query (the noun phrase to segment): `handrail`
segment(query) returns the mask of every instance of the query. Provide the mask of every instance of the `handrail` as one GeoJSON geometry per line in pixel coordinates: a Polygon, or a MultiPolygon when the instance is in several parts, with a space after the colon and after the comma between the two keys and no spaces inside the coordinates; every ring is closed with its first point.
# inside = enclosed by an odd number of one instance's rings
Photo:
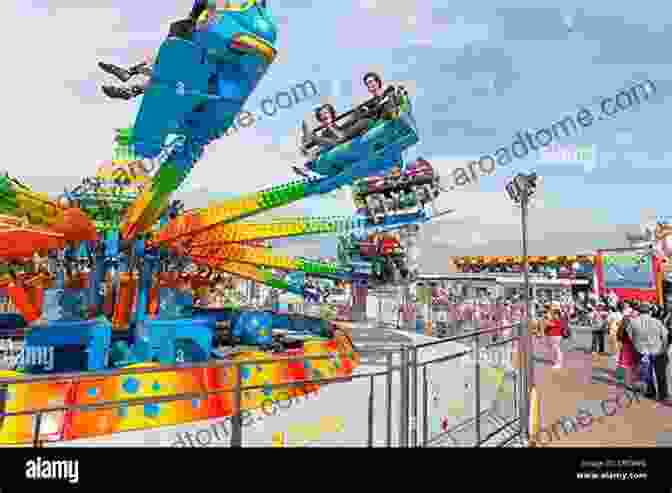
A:
{"type": "Polygon", "coordinates": [[[512,328],[517,328],[521,323],[492,328],[485,329],[481,329],[463,334],[441,339],[437,341],[432,341],[425,343],[423,343],[413,346],[418,349],[432,346],[447,342],[452,342],[471,338],[475,337],[499,332],[505,329],[512,328]]]}
{"type": "MultiPolygon", "coordinates": [[[[81,412],[181,401],[197,399],[203,400],[213,395],[232,394],[239,397],[242,392],[253,390],[278,389],[287,389],[287,398],[291,399],[296,396],[289,389],[311,384],[326,385],[333,383],[349,382],[360,379],[371,379],[386,375],[389,381],[393,371],[410,372],[411,368],[404,369],[403,352],[411,350],[415,356],[406,363],[416,368],[426,368],[429,364],[447,361],[471,354],[474,349],[426,361],[420,362],[417,357],[419,349],[449,342],[468,339],[476,339],[480,336],[497,332],[520,325],[520,323],[506,326],[477,330],[462,335],[417,345],[405,345],[395,348],[380,348],[356,351],[360,354],[388,355],[388,366],[385,370],[353,374],[340,377],[296,380],[267,385],[241,385],[240,380],[229,388],[177,393],[168,395],[120,400],[109,400],[87,404],[63,404],[55,406],[21,410],[13,412],[0,412],[0,418],[36,415],[38,419],[46,413],[59,412],[81,412]],[[401,364],[392,366],[391,360],[395,352],[402,356],[401,364]]],[[[25,378],[0,379],[0,385],[71,380],[83,381],[118,375],[177,371],[185,369],[220,367],[237,367],[241,365],[272,364],[282,361],[300,361],[334,359],[338,352],[306,356],[285,357],[274,359],[231,361],[212,361],[200,363],[189,363],[165,367],[143,368],[125,368],[94,372],[47,375],[32,375],[25,378]]],[[[503,345],[517,340],[518,336],[506,338],[484,346],[486,348],[503,345]]],[[[234,419],[244,411],[249,411],[259,407],[253,405],[245,408],[237,407],[233,412],[234,419]]],[[[33,441],[38,447],[42,441],[38,428],[33,441]]],[[[409,408],[415,418],[410,418],[414,423],[417,416],[417,409],[409,408]]],[[[372,443],[371,428],[369,434],[369,443],[372,443]]],[[[414,403],[418,397],[413,397],[414,403]]],[[[370,407],[369,414],[373,411],[370,407]]]]}
{"type": "MultiPolygon", "coordinates": [[[[336,116],[334,120],[335,123],[346,118],[362,109],[367,107],[376,100],[376,97],[373,97],[346,112],[336,116]]],[[[313,132],[318,132],[325,129],[327,125],[323,124],[314,129],[313,132]]],[[[397,88],[396,86],[390,86],[385,92],[395,92],[397,88]]],[[[400,103],[397,107],[401,108],[400,103]]],[[[399,88],[403,88],[400,85],[399,88]]]]}
{"type": "MultiPolygon", "coordinates": [[[[186,363],[178,365],[163,366],[148,368],[124,368],[98,371],[40,375],[32,375],[25,377],[9,378],[0,378],[0,385],[7,384],[21,384],[51,382],[59,382],[65,380],[83,380],[134,374],[151,373],[171,372],[183,370],[220,367],[224,368],[242,365],[249,365],[272,364],[287,361],[324,360],[333,359],[339,352],[306,356],[281,357],[274,359],[248,360],[234,361],[228,360],[193,363],[186,363]]],[[[374,350],[356,350],[352,351],[361,354],[394,352],[394,349],[374,350]]]]}
{"type": "MultiPolygon", "coordinates": [[[[339,115],[335,118],[334,123],[337,123],[358,112],[363,108],[366,108],[376,98],[371,98],[365,102],[346,112],[339,115]]],[[[328,125],[322,124],[313,129],[311,133],[317,134],[323,131],[328,125]]],[[[312,142],[303,146],[306,151],[310,149],[318,146],[316,143],[312,142]]],[[[404,104],[397,104],[395,109],[401,109],[404,104]]]]}
{"type": "MultiPolygon", "coordinates": [[[[0,417],[9,417],[30,415],[63,411],[87,411],[120,407],[125,406],[138,406],[146,404],[190,400],[204,398],[213,395],[238,392],[238,387],[227,389],[220,389],[207,391],[183,393],[161,396],[147,397],[123,400],[107,400],[102,402],[90,404],[77,404],[56,406],[12,412],[0,413],[0,417]]],[[[388,372],[374,372],[376,373],[357,374],[345,377],[325,378],[321,379],[299,380],[277,384],[248,386],[241,387],[239,391],[292,387],[309,383],[326,384],[330,382],[342,382],[384,375],[388,372]]]]}

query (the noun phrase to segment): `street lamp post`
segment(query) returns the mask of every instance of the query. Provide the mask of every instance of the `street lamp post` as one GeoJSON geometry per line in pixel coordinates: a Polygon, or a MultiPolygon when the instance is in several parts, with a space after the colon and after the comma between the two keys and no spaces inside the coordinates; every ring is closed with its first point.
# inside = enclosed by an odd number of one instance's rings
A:
{"type": "Polygon", "coordinates": [[[528,239],[528,230],[527,219],[529,200],[527,187],[522,193],[521,202],[521,216],[522,238],[524,287],[525,293],[525,322],[520,328],[521,344],[524,348],[521,359],[520,382],[520,389],[525,391],[520,393],[521,425],[521,430],[523,430],[523,439],[529,442],[530,434],[529,425],[530,395],[533,385],[534,380],[533,375],[533,356],[532,337],[529,329],[530,325],[531,306],[529,274],[528,249],[527,241],[528,239]]]}
{"type": "Polygon", "coordinates": [[[530,397],[534,384],[532,335],[530,331],[531,307],[528,252],[528,223],[527,225],[529,201],[535,190],[536,186],[537,175],[533,173],[529,175],[518,174],[506,188],[507,192],[512,200],[521,206],[522,251],[523,255],[522,264],[524,287],[525,311],[524,321],[519,327],[519,346],[520,351],[519,366],[519,403],[520,425],[522,438],[525,442],[530,443],[530,397]]]}

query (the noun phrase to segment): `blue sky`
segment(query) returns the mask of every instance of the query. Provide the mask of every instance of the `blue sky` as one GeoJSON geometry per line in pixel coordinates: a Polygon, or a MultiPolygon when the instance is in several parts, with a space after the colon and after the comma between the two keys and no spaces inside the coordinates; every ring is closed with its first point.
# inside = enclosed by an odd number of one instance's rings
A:
{"type": "MultiPolygon", "coordinates": [[[[422,140],[408,156],[423,155],[445,175],[466,160],[509,144],[518,130],[543,128],[588,104],[594,110],[600,97],[609,97],[634,82],[651,79],[659,90],[649,102],[606,121],[600,121],[564,143],[593,145],[597,155],[593,166],[567,163],[539,163],[533,158],[522,160],[469,188],[440,197],[441,206],[458,209],[455,215],[425,228],[427,259],[453,254],[515,254],[519,248],[518,212],[508,203],[502,187],[514,172],[536,169],[545,180],[531,217],[531,251],[536,254],[567,254],[623,244],[623,232],[651,214],[670,215],[667,195],[672,179],[670,139],[667,134],[672,68],[670,10],[661,3],[524,1],[430,2],[270,0],[279,24],[279,57],[248,102],[248,110],[257,112],[261,99],[308,79],[317,82],[321,95],[213,144],[195,170],[185,193],[198,202],[295,178],[288,167],[300,160],[296,148],[298,124],[320,101],[329,101],[344,110],[367,97],[360,77],[368,70],[379,71],[388,81],[405,84],[412,96],[422,140]]],[[[107,101],[98,86],[111,81],[95,67],[98,59],[130,65],[159,46],[171,22],[186,15],[191,1],[137,3],[126,0],[87,2],[38,0],[13,4],[6,13],[5,46],[24,40],[5,62],[13,74],[5,81],[5,138],[15,142],[6,151],[5,168],[43,191],[50,192],[57,176],[74,179],[94,172],[97,164],[110,157],[113,129],[133,122],[138,102],[107,101]],[[33,35],[26,37],[25,28],[27,18],[33,35]]],[[[353,208],[346,194],[307,201],[274,214],[301,215],[351,214],[353,208]]],[[[306,242],[316,252],[328,251],[334,241],[306,242]]]]}

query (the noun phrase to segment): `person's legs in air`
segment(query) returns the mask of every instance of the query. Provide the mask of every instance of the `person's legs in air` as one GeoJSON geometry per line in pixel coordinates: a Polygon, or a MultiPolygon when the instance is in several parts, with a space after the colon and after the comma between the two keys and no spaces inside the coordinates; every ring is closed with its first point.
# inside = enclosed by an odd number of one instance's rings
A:
{"type": "Polygon", "coordinates": [[[313,178],[320,173],[315,172],[315,165],[313,161],[310,161],[305,164],[303,169],[296,166],[292,166],[293,171],[300,176],[307,178],[313,178]]]}
{"type": "Polygon", "coordinates": [[[144,93],[147,86],[147,84],[142,85],[134,85],[130,87],[110,86],[102,86],[103,93],[109,97],[113,99],[120,99],[129,100],[134,98],[144,93]]]}
{"type": "Polygon", "coordinates": [[[151,77],[152,73],[152,67],[151,62],[143,62],[127,69],[116,65],[102,62],[99,62],[98,65],[103,71],[116,77],[122,82],[126,82],[136,75],[143,75],[151,77]]]}

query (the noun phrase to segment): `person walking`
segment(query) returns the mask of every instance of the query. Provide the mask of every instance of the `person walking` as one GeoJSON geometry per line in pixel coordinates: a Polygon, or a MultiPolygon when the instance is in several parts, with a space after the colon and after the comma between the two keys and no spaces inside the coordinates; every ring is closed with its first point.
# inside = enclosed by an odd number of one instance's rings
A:
{"type": "MultiPolygon", "coordinates": [[[[513,336],[514,324],[514,319],[512,313],[512,308],[511,303],[507,298],[503,303],[499,309],[497,320],[498,325],[500,329],[498,332],[498,339],[507,339],[513,336]]],[[[518,348],[516,342],[518,341],[511,341],[510,343],[501,345],[499,347],[505,367],[508,371],[514,371],[514,353],[516,353],[518,348]]]]}
{"type": "Polygon", "coordinates": [[[629,335],[637,352],[647,359],[652,369],[653,375],[646,375],[647,388],[646,397],[662,401],[667,400],[668,392],[666,378],[668,359],[667,353],[668,339],[668,330],[661,322],[650,315],[651,308],[648,303],[641,303],[640,308],[640,316],[632,319],[626,328],[629,335]]]}
{"type": "MultiPolygon", "coordinates": [[[[616,337],[619,326],[623,320],[623,305],[619,302],[617,306],[608,316],[606,321],[608,346],[607,349],[607,354],[613,354],[618,355],[618,342],[616,337]]],[[[604,349],[604,337],[602,340],[603,345],[602,346],[604,349]]],[[[596,344],[594,340],[592,344],[596,344]]]]}
{"type": "Polygon", "coordinates": [[[618,345],[617,352],[617,379],[622,381],[626,386],[630,386],[637,380],[637,376],[639,369],[639,364],[641,357],[635,348],[628,331],[628,327],[632,320],[640,315],[628,305],[624,311],[622,321],[616,324],[616,340],[618,345]]]}
{"type": "Polygon", "coordinates": [[[592,321],[591,326],[592,341],[591,348],[592,354],[596,356],[604,353],[604,341],[607,329],[607,316],[604,310],[606,306],[601,304],[596,307],[592,321]]]}
{"type": "Polygon", "coordinates": [[[546,337],[547,344],[550,351],[553,363],[552,369],[559,369],[563,368],[564,356],[561,346],[563,335],[563,330],[559,303],[553,302],[550,307],[545,316],[544,327],[544,333],[546,337]]]}
{"type": "Polygon", "coordinates": [[[668,332],[668,345],[672,344],[672,303],[668,302],[666,305],[666,314],[663,320],[663,325],[667,328],[668,332]]]}
{"type": "Polygon", "coordinates": [[[666,375],[668,387],[668,398],[672,393],[672,303],[668,301],[665,305],[665,316],[663,320],[663,324],[668,331],[668,338],[667,342],[668,348],[667,354],[668,358],[668,362],[666,375]]]}

